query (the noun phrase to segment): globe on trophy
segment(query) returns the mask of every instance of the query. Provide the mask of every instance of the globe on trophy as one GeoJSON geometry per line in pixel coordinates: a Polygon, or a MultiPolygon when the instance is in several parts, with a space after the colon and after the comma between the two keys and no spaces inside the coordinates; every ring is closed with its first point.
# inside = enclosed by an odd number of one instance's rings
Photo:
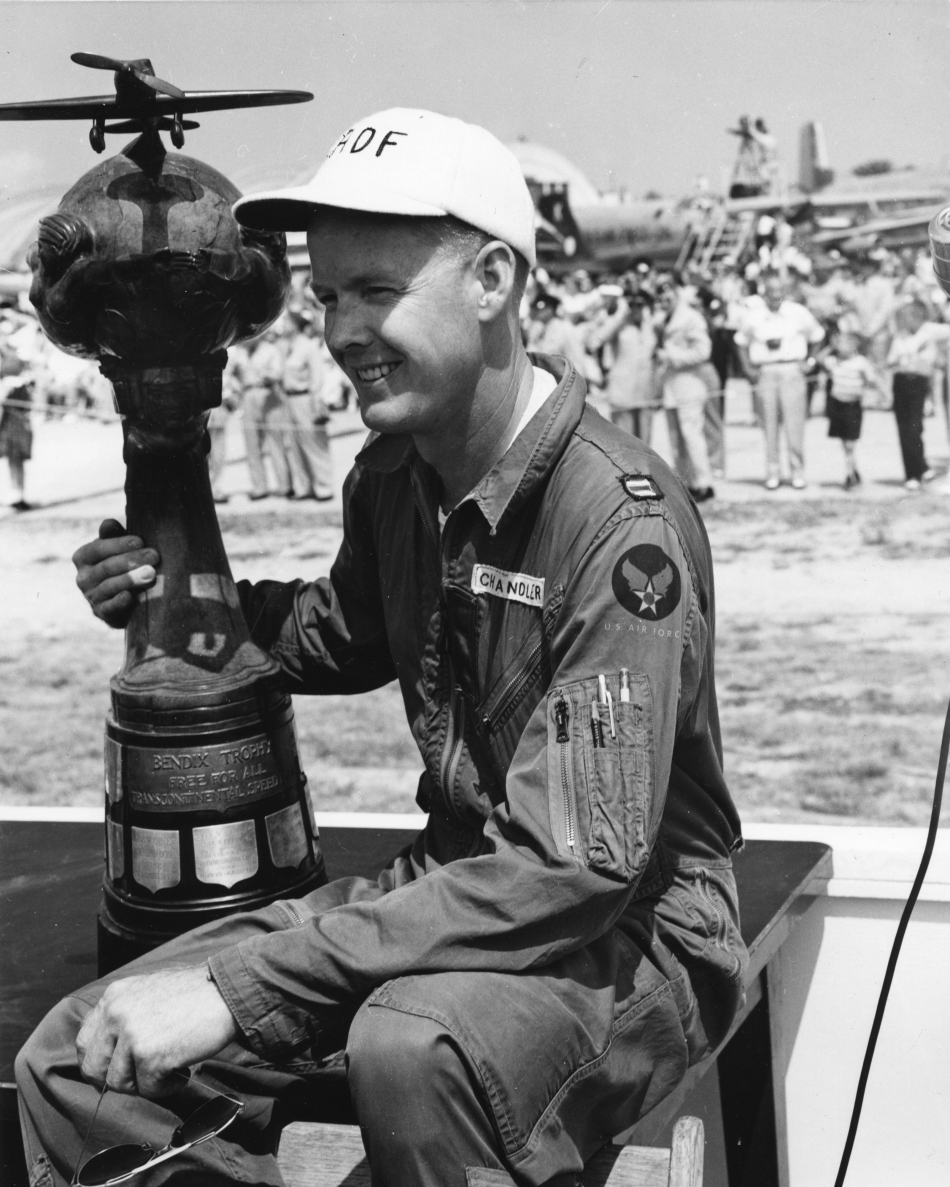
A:
{"type": "Polygon", "coordinates": [[[48,338],[66,352],[96,361],[112,384],[123,427],[127,529],[161,553],[156,584],[141,596],[127,627],[125,663],[111,681],[111,707],[105,730],[105,873],[98,921],[100,975],[199,923],[307,892],[327,880],[305,777],[300,765],[290,696],[283,690],[277,663],[251,641],[225,554],[209,483],[207,419],[220,401],[227,346],[260,334],[280,313],[291,281],[284,237],[240,228],[230,210],[241,194],[220,172],[188,156],[165,150],[162,131],[181,149],[185,131],[199,126],[184,116],[203,111],[302,102],[314,96],[300,91],[184,91],[156,77],[149,60],[124,61],[75,53],[77,64],[114,71],[116,95],[0,105],[0,119],[91,119],[90,145],[101,153],[109,133],[137,133],[131,143],[81,177],[41,225],[30,259],[33,275],[30,298],[48,338]]]}

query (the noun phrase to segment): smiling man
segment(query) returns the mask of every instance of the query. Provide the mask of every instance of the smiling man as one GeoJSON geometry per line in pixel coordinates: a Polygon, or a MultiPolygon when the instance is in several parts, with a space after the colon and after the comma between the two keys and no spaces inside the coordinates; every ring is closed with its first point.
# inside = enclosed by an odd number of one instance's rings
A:
{"type": "MultiPolygon", "coordinates": [[[[370,436],[344,486],[344,540],[328,579],[239,586],[252,636],[279,659],[288,689],[301,694],[361,692],[397,679],[424,766],[417,799],[429,818],[412,847],[394,857],[377,882],[345,878],[305,897],[198,929],[70,998],[47,1017],[17,1062],[32,1187],[68,1183],[104,1083],[111,1088],[97,1117],[97,1147],[120,1141],[164,1147],[186,1105],[173,1069],[201,1063],[200,1080],[245,1101],[245,1112],[224,1134],[150,1170],[148,1183],[281,1182],[273,1152],[280,1126],[318,1100],[328,1061],[342,1065],[377,1187],[537,1184],[578,1169],[596,1149],[653,1107],[726,1032],[740,999],[744,961],[729,854],[740,844],[738,819],[723,778],[713,671],[713,585],[708,540],[686,491],[655,454],[586,407],[584,382],[564,359],[524,353],[517,311],[534,250],[533,205],[514,157],[485,130],[429,112],[392,109],[346,131],[308,187],[242,199],[235,215],[250,227],[307,230],[316,296],[325,304],[327,345],[354,385],[370,436]]],[[[78,583],[99,617],[119,627],[162,560],[112,520],[76,556],[78,583]]]]}

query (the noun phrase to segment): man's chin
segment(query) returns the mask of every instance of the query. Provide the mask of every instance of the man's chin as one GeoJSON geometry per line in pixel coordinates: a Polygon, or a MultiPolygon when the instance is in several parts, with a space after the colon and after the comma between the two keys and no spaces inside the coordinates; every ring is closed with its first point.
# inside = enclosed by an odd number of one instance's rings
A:
{"type": "Polygon", "coordinates": [[[415,419],[408,401],[390,396],[379,400],[367,399],[358,392],[359,407],[362,419],[367,428],[375,432],[391,434],[411,433],[414,428],[415,419]]]}

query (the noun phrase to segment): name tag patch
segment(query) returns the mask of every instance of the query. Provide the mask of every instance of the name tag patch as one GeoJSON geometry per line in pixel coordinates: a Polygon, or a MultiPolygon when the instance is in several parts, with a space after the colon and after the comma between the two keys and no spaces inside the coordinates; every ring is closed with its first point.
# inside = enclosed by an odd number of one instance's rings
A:
{"type": "Polygon", "coordinates": [[[544,579],[527,574],[505,571],[486,565],[477,564],[473,567],[471,586],[473,593],[485,593],[508,600],[516,601],[531,606],[542,608],[544,595],[544,579]]]}

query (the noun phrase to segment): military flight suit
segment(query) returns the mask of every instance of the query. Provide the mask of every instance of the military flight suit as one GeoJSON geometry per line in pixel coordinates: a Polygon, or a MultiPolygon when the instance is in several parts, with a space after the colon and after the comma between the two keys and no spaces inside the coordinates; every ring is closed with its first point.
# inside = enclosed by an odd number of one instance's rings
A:
{"type": "MultiPolygon", "coordinates": [[[[342,879],[305,897],[201,928],[138,962],[141,968],[206,961],[243,1037],[204,1068],[210,1082],[245,1094],[248,1113],[219,1139],[180,1158],[215,1183],[238,1171],[243,1182],[279,1183],[271,1151],[276,1132],[324,1072],[319,1062],[344,1046],[349,1084],[377,1186],[537,1183],[579,1168],[598,1147],[655,1105],[726,1032],[740,999],[744,962],[729,854],[741,843],[738,818],[723,778],[713,672],[713,588],[709,548],[701,520],[680,484],[656,455],[586,406],[584,383],[564,359],[538,357],[560,382],[502,459],[439,528],[438,480],[407,437],[377,436],[359,454],[344,493],[344,541],[328,580],[238,587],[253,637],[277,656],[294,693],[360,692],[397,678],[425,768],[418,792],[428,825],[377,880],[342,879]],[[612,696],[612,713],[599,706],[600,729],[590,723],[601,674],[612,696]],[[621,698],[620,669],[629,670],[629,701],[621,698]]],[[[96,1096],[68,1070],[75,1029],[100,990],[91,986],[53,1012],[20,1058],[29,1156],[51,1176],[33,1187],[64,1178],[96,1096]]],[[[125,1098],[114,1133],[167,1137],[175,1105],[125,1098]]],[[[175,1161],[158,1168],[149,1185],[173,1176],[175,1161]]]]}

